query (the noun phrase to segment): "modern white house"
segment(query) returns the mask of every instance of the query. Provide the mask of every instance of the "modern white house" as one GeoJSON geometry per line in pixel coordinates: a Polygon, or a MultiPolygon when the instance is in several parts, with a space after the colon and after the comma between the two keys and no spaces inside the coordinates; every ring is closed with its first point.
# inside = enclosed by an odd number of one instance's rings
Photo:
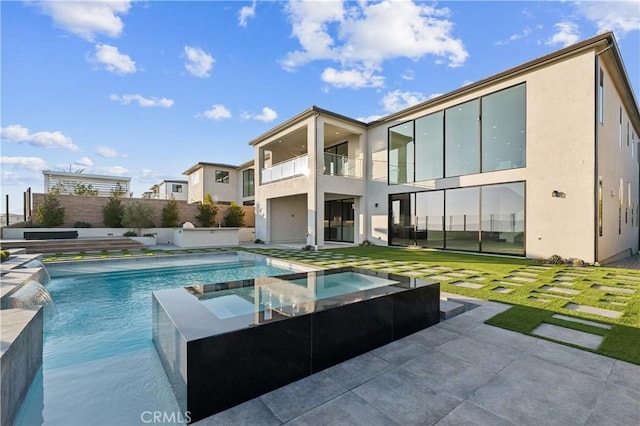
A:
{"type": "Polygon", "coordinates": [[[256,186],[255,190],[256,238],[273,243],[299,243],[322,247],[327,242],[362,243],[365,239],[377,245],[398,245],[543,258],[556,254],[589,262],[603,262],[638,252],[640,211],[638,136],[640,132],[640,111],[613,34],[609,31],[368,124],[313,106],[250,142],[255,150],[256,186]]]}
{"type": "Polygon", "coordinates": [[[189,203],[202,202],[206,193],[211,195],[215,203],[224,204],[229,204],[235,202],[241,205],[253,205],[255,187],[254,178],[253,161],[249,161],[239,166],[217,163],[199,162],[182,173],[188,177],[188,197],[186,198],[189,203]]]}
{"type": "Polygon", "coordinates": [[[152,186],[149,191],[143,194],[143,198],[156,199],[164,199],[187,200],[188,194],[188,180],[165,180],[152,186]]]}
{"type": "Polygon", "coordinates": [[[44,191],[47,193],[52,191],[64,194],[76,194],[82,192],[92,192],[94,195],[107,197],[111,195],[113,191],[119,192],[125,197],[130,197],[130,177],[102,175],[80,173],[43,170],[44,180],[44,191]]]}

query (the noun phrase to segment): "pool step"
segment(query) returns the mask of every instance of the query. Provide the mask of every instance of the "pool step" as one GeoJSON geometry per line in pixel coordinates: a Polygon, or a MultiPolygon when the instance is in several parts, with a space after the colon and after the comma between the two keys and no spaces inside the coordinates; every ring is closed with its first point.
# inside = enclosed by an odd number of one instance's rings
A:
{"type": "Polygon", "coordinates": [[[454,301],[444,299],[440,299],[440,320],[446,320],[465,312],[466,308],[464,303],[461,303],[454,301]]]}

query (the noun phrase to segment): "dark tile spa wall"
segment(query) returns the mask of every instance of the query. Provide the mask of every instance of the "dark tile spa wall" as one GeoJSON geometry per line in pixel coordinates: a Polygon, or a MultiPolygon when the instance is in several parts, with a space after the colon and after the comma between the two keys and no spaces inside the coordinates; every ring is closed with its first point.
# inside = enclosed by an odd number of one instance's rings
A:
{"type": "MultiPolygon", "coordinates": [[[[189,411],[192,422],[199,420],[386,344],[439,322],[439,284],[412,279],[413,286],[388,286],[385,295],[378,294],[367,300],[359,300],[342,296],[317,301],[316,310],[311,313],[199,338],[189,339],[188,333],[180,332],[180,320],[176,321],[164,310],[163,305],[177,303],[176,294],[170,297],[170,303],[161,292],[154,293],[153,304],[154,325],[153,330],[154,342],[182,410],[189,411]]],[[[197,307],[187,310],[192,322],[198,314],[197,307]]]]}

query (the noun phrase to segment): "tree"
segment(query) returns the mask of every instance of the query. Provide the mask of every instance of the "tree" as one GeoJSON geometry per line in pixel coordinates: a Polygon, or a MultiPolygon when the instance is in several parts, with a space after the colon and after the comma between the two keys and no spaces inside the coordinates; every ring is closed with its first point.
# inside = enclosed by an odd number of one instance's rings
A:
{"type": "Polygon", "coordinates": [[[61,206],[60,201],[53,194],[46,194],[42,203],[36,207],[35,216],[38,223],[39,223],[44,227],[52,227],[61,226],[64,222],[65,208],[61,206]]]}
{"type": "Polygon", "coordinates": [[[242,207],[233,201],[228,208],[227,213],[224,218],[225,226],[230,227],[242,227],[245,225],[244,220],[245,213],[242,207]]]}
{"type": "Polygon", "coordinates": [[[205,193],[204,201],[198,203],[199,215],[196,216],[196,219],[200,222],[203,227],[212,227],[215,223],[215,218],[218,212],[218,208],[215,205],[210,194],[209,193],[205,193]]]}
{"type": "Polygon", "coordinates": [[[168,200],[168,201],[166,206],[162,209],[162,218],[161,227],[177,227],[179,223],[179,217],[177,203],[173,197],[168,200]]]}
{"type": "Polygon", "coordinates": [[[124,211],[121,201],[121,192],[116,191],[112,191],[110,196],[108,199],[107,204],[103,206],[103,221],[106,227],[117,228],[122,228],[123,226],[122,219],[124,211]]]}
{"type": "Polygon", "coordinates": [[[155,226],[153,221],[154,215],[154,211],[152,206],[145,202],[136,200],[124,206],[124,212],[122,218],[122,223],[125,227],[134,228],[138,236],[141,236],[141,232],[142,228],[150,228],[155,226]]]}

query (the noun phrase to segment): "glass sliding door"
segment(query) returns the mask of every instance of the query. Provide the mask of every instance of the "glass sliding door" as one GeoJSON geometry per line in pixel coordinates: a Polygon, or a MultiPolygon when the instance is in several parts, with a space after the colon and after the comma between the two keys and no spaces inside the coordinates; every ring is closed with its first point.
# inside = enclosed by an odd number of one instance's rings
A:
{"type": "Polygon", "coordinates": [[[407,246],[415,244],[415,236],[413,218],[412,200],[415,198],[415,194],[398,194],[390,195],[389,230],[389,245],[396,245],[407,246]]]}
{"type": "Polygon", "coordinates": [[[473,251],[479,251],[480,211],[479,213],[480,187],[466,188],[454,189],[445,191],[445,222],[446,238],[445,247],[448,249],[473,251]]]}
{"type": "Polygon", "coordinates": [[[354,242],[354,199],[346,199],[344,200],[339,200],[325,201],[325,213],[324,224],[325,234],[324,241],[347,242],[354,242]]]}
{"type": "Polygon", "coordinates": [[[432,192],[422,192],[416,194],[415,207],[415,217],[416,229],[415,233],[416,245],[423,247],[436,248],[444,248],[444,191],[434,191],[432,192]]]}
{"type": "Polygon", "coordinates": [[[525,188],[523,182],[516,183],[482,186],[482,245],[481,250],[485,252],[524,255],[525,251],[525,243],[524,239],[525,231],[525,188]]]}

